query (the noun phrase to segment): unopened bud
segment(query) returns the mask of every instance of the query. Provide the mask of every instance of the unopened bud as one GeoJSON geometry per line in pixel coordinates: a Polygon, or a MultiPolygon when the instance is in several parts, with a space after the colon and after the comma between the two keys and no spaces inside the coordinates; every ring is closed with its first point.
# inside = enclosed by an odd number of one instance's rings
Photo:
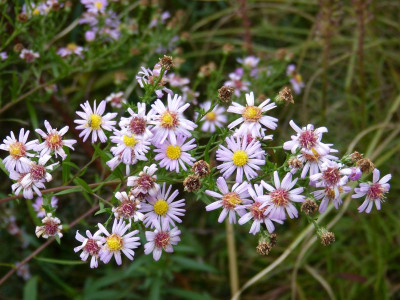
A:
{"type": "Polygon", "coordinates": [[[230,103],[231,101],[232,96],[234,92],[234,88],[232,87],[222,86],[218,91],[218,96],[221,101],[225,103],[230,103]]]}

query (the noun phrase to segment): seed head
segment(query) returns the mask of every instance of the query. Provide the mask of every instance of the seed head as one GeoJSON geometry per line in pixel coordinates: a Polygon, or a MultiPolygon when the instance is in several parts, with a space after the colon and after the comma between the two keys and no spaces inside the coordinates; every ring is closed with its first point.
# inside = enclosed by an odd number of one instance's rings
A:
{"type": "Polygon", "coordinates": [[[360,153],[356,151],[350,155],[350,157],[353,162],[357,162],[362,159],[363,159],[363,154],[360,153]]]}
{"type": "Polygon", "coordinates": [[[17,16],[17,20],[22,23],[26,22],[28,19],[28,18],[27,14],[23,13],[21,13],[17,16]]]}
{"type": "Polygon", "coordinates": [[[233,51],[234,47],[232,44],[224,44],[222,48],[224,54],[228,54],[233,51]]]}
{"type": "Polygon", "coordinates": [[[165,69],[166,70],[170,70],[173,65],[173,58],[170,56],[168,56],[164,55],[163,57],[159,59],[159,60],[161,67],[165,69]]]}
{"type": "Polygon", "coordinates": [[[209,164],[203,160],[199,160],[193,164],[191,171],[196,175],[202,178],[206,176],[210,173],[211,169],[209,164]]]}
{"type": "Polygon", "coordinates": [[[218,96],[221,101],[225,103],[230,103],[231,101],[232,96],[234,92],[234,88],[232,87],[222,86],[218,91],[218,96]]]}
{"type": "Polygon", "coordinates": [[[190,192],[196,191],[200,189],[201,185],[201,182],[199,176],[195,175],[190,175],[186,177],[183,182],[184,188],[185,191],[190,192]]]}
{"type": "Polygon", "coordinates": [[[297,169],[299,169],[303,167],[303,165],[302,161],[295,157],[291,157],[288,161],[288,165],[292,168],[297,169]]]}
{"type": "Polygon", "coordinates": [[[14,45],[13,50],[18,53],[22,51],[24,48],[23,44],[22,43],[18,43],[14,45]]]}
{"type": "Polygon", "coordinates": [[[318,208],[318,204],[311,198],[307,198],[306,201],[303,202],[301,206],[301,211],[305,213],[307,215],[311,215],[315,213],[316,212],[318,208]]]}
{"type": "Polygon", "coordinates": [[[368,173],[374,170],[375,168],[375,167],[371,160],[370,160],[366,158],[361,158],[363,159],[358,160],[356,164],[361,170],[364,173],[368,173]]]}
{"type": "Polygon", "coordinates": [[[275,101],[277,104],[290,103],[294,104],[294,101],[291,89],[287,86],[285,86],[285,87],[281,89],[277,96],[275,97],[275,101]]]}
{"type": "Polygon", "coordinates": [[[256,248],[257,253],[262,256],[265,256],[269,254],[272,248],[271,244],[265,241],[261,241],[256,248]]]}
{"type": "Polygon", "coordinates": [[[322,228],[317,231],[319,232],[317,232],[321,240],[321,244],[325,246],[327,246],[331,244],[335,241],[335,236],[333,232],[328,232],[326,228],[322,228]]]}

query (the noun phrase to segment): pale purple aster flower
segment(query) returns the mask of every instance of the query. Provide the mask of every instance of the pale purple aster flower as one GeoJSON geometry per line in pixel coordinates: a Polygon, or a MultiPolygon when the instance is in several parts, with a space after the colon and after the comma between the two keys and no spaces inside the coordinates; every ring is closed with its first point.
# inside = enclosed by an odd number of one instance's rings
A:
{"type": "Polygon", "coordinates": [[[300,94],[303,87],[305,86],[303,81],[302,80],[302,76],[297,72],[296,67],[294,64],[289,64],[286,71],[287,76],[290,78],[290,82],[294,91],[296,94],[300,94]]]}
{"type": "Polygon", "coordinates": [[[334,204],[335,208],[338,209],[339,207],[343,202],[341,196],[351,191],[351,187],[344,185],[337,185],[333,186],[328,186],[324,187],[324,189],[316,191],[313,192],[314,197],[318,200],[322,200],[319,206],[319,210],[320,214],[325,212],[330,201],[334,204]]]}
{"type": "Polygon", "coordinates": [[[171,17],[169,11],[164,11],[162,14],[153,18],[148,27],[151,28],[152,28],[156,27],[159,23],[160,20],[161,24],[165,24],[165,21],[171,17]]]}
{"type": "Polygon", "coordinates": [[[124,129],[129,131],[136,135],[146,135],[151,138],[153,135],[150,129],[150,123],[152,116],[151,112],[146,114],[146,103],[137,103],[137,114],[131,108],[127,108],[130,115],[128,118],[122,117],[120,123],[119,121],[119,126],[124,129]]]}
{"type": "Polygon", "coordinates": [[[349,175],[349,179],[352,181],[356,181],[360,179],[362,175],[362,172],[360,168],[358,167],[352,167],[351,170],[351,174],[349,175]]]}
{"type": "Polygon", "coordinates": [[[11,187],[12,191],[15,195],[19,195],[22,190],[23,194],[23,197],[27,199],[32,199],[33,197],[33,189],[40,192],[39,188],[40,189],[44,189],[45,185],[41,182],[36,182],[34,186],[33,185],[29,186],[23,186],[21,183],[23,179],[27,174],[26,172],[22,173],[12,170],[11,170],[9,175],[10,179],[16,181],[11,187]]]}
{"type": "MultiPolygon", "coordinates": [[[[301,151],[301,153],[297,156],[297,160],[298,159],[302,162],[303,166],[300,178],[305,178],[309,172],[309,176],[315,175],[316,174],[320,172],[321,168],[324,163],[328,163],[331,161],[338,160],[338,157],[334,156],[330,154],[329,153],[334,153],[338,152],[338,150],[330,148],[328,153],[323,155],[317,154],[319,153],[314,150],[311,154],[307,152],[301,151]]],[[[327,144],[328,147],[332,146],[332,144],[327,144]]]]}
{"type": "Polygon", "coordinates": [[[196,147],[195,140],[194,138],[187,142],[186,141],[187,138],[181,135],[177,135],[176,143],[171,143],[168,138],[163,144],[157,146],[157,148],[153,151],[158,154],[153,158],[157,161],[159,161],[159,165],[164,168],[170,171],[174,171],[179,174],[180,167],[186,171],[187,169],[186,164],[192,166],[196,159],[191,156],[188,152],[196,147]]]}
{"type": "Polygon", "coordinates": [[[323,155],[328,154],[330,149],[328,145],[321,142],[322,137],[323,133],[329,132],[326,127],[322,127],[315,129],[313,124],[309,124],[305,127],[301,128],[296,125],[292,119],[289,123],[292,128],[296,131],[297,135],[292,135],[291,138],[293,140],[284,142],[283,149],[288,150],[295,154],[298,147],[303,152],[310,154],[318,153],[319,155],[323,155]]]}
{"type": "Polygon", "coordinates": [[[286,174],[281,183],[279,177],[277,170],[273,174],[275,187],[274,187],[262,180],[261,183],[265,189],[269,191],[269,195],[261,196],[260,199],[267,201],[261,205],[261,209],[266,205],[265,215],[272,219],[283,220],[287,217],[286,216],[285,209],[290,218],[298,217],[298,212],[295,206],[291,202],[305,202],[305,196],[299,194],[303,193],[304,189],[303,187],[293,188],[297,182],[298,178],[292,180],[292,175],[290,172],[286,174]]]}
{"type": "Polygon", "coordinates": [[[91,42],[95,40],[96,36],[96,32],[92,30],[89,30],[85,32],[85,39],[87,42],[91,42]]]}
{"type": "Polygon", "coordinates": [[[132,176],[128,177],[127,182],[127,186],[132,187],[131,191],[135,197],[141,198],[141,199],[148,195],[151,196],[156,196],[160,188],[159,184],[156,183],[157,177],[155,174],[157,167],[155,163],[150,166],[145,166],[143,170],[136,176],[132,176]]]}
{"type": "Polygon", "coordinates": [[[118,207],[114,207],[113,206],[112,211],[114,214],[115,218],[123,218],[127,220],[131,220],[133,218],[134,222],[137,222],[138,220],[143,221],[144,217],[144,215],[138,210],[141,208],[140,201],[136,199],[133,195],[129,195],[125,192],[116,192],[115,197],[120,201],[120,205],[118,207]]]}
{"type": "Polygon", "coordinates": [[[19,133],[18,140],[12,131],[10,132],[10,136],[8,136],[3,140],[3,144],[0,145],[0,149],[4,150],[9,152],[9,154],[3,161],[5,168],[9,171],[15,170],[20,173],[27,172],[29,169],[29,164],[30,160],[29,157],[33,157],[35,155],[27,151],[34,150],[34,147],[38,144],[38,140],[27,142],[29,134],[29,130],[26,131],[22,128],[19,133]]]}
{"type": "Polygon", "coordinates": [[[50,9],[49,6],[44,3],[34,4],[36,3],[31,2],[30,5],[25,5],[25,3],[22,7],[22,12],[30,17],[40,15],[46,15],[50,9]]]}
{"type": "Polygon", "coordinates": [[[239,183],[235,183],[229,191],[229,189],[224,178],[219,176],[216,183],[218,188],[221,193],[219,193],[209,190],[205,191],[207,195],[220,199],[206,206],[206,211],[214,210],[222,207],[223,208],[218,220],[219,223],[222,223],[227,216],[231,224],[236,224],[236,213],[240,217],[244,215],[246,211],[243,205],[251,204],[251,200],[247,198],[250,196],[248,189],[248,182],[239,183]]]}
{"type": "Polygon", "coordinates": [[[97,14],[104,14],[108,4],[108,1],[106,0],[81,0],[81,3],[86,6],[84,7],[86,8],[88,13],[97,14]]]}
{"type": "Polygon", "coordinates": [[[0,52],[0,59],[2,60],[6,60],[8,57],[7,53],[5,52],[0,52]]]}
{"type": "Polygon", "coordinates": [[[223,145],[220,145],[216,153],[216,160],[224,162],[217,166],[224,178],[228,178],[230,176],[236,171],[236,182],[241,183],[243,180],[243,173],[244,173],[248,181],[257,176],[257,171],[260,170],[260,166],[265,164],[265,153],[261,148],[261,144],[258,140],[254,139],[249,143],[247,141],[247,136],[242,137],[235,137],[231,136],[226,138],[226,141],[228,148],[223,145]]]}
{"type": "Polygon", "coordinates": [[[310,180],[316,183],[315,187],[327,187],[342,186],[346,184],[348,180],[348,177],[352,172],[350,168],[343,168],[342,164],[331,161],[325,161],[321,166],[321,172],[310,176],[310,180]]]}
{"type": "Polygon", "coordinates": [[[76,43],[69,43],[67,46],[62,48],[58,49],[57,54],[62,57],[64,57],[71,56],[72,54],[76,55],[80,57],[83,57],[83,54],[84,48],[75,44],[76,43]]]}
{"type": "Polygon", "coordinates": [[[262,137],[263,132],[262,130],[262,125],[272,130],[276,129],[278,119],[270,116],[262,115],[267,111],[277,107],[275,103],[268,104],[271,99],[267,99],[260,104],[259,106],[255,106],[254,95],[253,91],[250,94],[246,94],[246,101],[248,105],[244,106],[234,101],[231,106],[229,106],[227,111],[241,115],[241,117],[228,125],[229,130],[241,124],[239,128],[237,133],[241,135],[245,134],[250,133],[254,136],[258,136],[262,137]]]}
{"type": "Polygon", "coordinates": [[[160,223],[168,225],[175,226],[174,221],[181,223],[182,221],[180,217],[184,216],[185,212],[184,205],[185,207],[185,199],[182,199],[175,201],[174,200],[179,194],[178,190],[176,190],[170,195],[172,187],[171,184],[166,192],[166,185],[165,181],[162,187],[155,196],[150,196],[146,198],[148,203],[142,203],[142,207],[140,211],[145,213],[145,218],[143,222],[146,227],[154,227],[160,223]]]}
{"type": "Polygon", "coordinates": [[[225,82],[224,85],[226,86],[233,87],[234,89],[234,93],[236,97],[240,97],[242,91],[247,91],[249,90],[248,86],[250,85],[250,82],[242,80],[242,75],[238,75],[237,73],[230,73],[229,76],[230,80],[225,82]]]}
{"type": "MultiPolygon", "coordinates": [[[[160,69],[159,69],[156,64],[153,70],[151,70],[142,66],[136,77],[136,79],[139,84],[141,88],[145,88],[147,85],[151,85],[156,83],[158,78],[160,75],[160,69]]],[[[158,98],[162,98],[164,92],[170,95],[173,95],[173,92],[169,89],[165,87],[164,86],[164,78],[162,78],[159,83],[157,88],[155,92],[158,98]]],[[[164,75],[165,77],[165,72],[164,75]]]]}
{"type": "Polygon", "coordinates": [[[153,252],[153,259],[157,262],[160,258],[164,249],[165,252],[172,253],[173,251],[173,245],[177,245],[180,240],[180,236],[181,232],[177,227],[169,228],[169,225],[158,225],[154,231],[155,232],[149,231],[145,232],[147,242],[144,246],[145,248],[144,253],[147,255],[153,252]]]}
{"type": "MultiPolygon", "coordinates": [[[[37,217],[40,218],[41,218],[45,217],[46,213],[45,209],[43,207],[43,198],[41,197],[37,197],[35,201],[32,205],[34,209],[37,213],[37,217]]],[[[54,196],[51,199],[50,206],[55,209],[58,207],[58,198],[54,196]]]]}
{"type": "Polygon", "coordinates": [[[74,248],[74,252],[78,252],[82,250],[80,257],[82,261],[87,261],[88,257],[91,256],[90,268],[98,268],[98,263],[99,253],[103,245],[101,236],[101,231],[99,230],[92,235],[90,231],[86,230],[86,237],[80,234],[77,229],[75,237],[78,241],[82,243],[81,245],[74,248]]]}
{"type": "Polygon", "coordinates": [[[86,12],[84,12],[79,20],[79,24],[87,24],[93,28],[91,29],[95,32],[97,32],[97,28],[96,27],[98,24],[98,20],[96,15],[86,12]]]}
{"type": "Polygon", "coordinates": [[[124,94],[123,92],[119,92],[117,93],[111,93],[105,100],[105,101],[110,103],[112,107],[119,108],[123,107],[122,106],[122,104],[126,104],[127,100],[124,98],[124,94]]]}
{"type": "Polygon", "coordinates": [[[272,221],[276,222],[283,225],[283,220],[271,219],[264,214],[267,208],[265,205],[262,209],[261,207],[265,202],[262,197],[264,195],[263,190],[263,186],[255,184],[254,186],[254,190],[250,183],[248,186],[248,191],[250,195],[253,200],[253,203],[241,206],[249,211],[243,215],[238,221],[239,224],[242,225],[253,219],[253,222],[250,229],[249,233],[254,235],[258,233],[261,228],[261,224],[264,223],[268,231],[268,232],[272,233],[275,229],[275,227],[272,221]]]}
{"type": "Polygon", "coordinates": [[[29,269],[29,265],[26,263],[22,265],[21,264],[20,262],[16,262],[15,265],[17,269],[16,274],[21,277],[26,281],[31,278],[31,274],[29,269]]]}
{"type": "Polygon", "coordinates": [[[155,126],[152,130],[154,135],[152,140],[162,144],[168,136],[171,143],[176,145],[177,141],[177,135],[181,134],[185,136],[190,137],[191,135],[190,131],[194,130],[197,126],[193,121],[188,120],[184,117],[183,112],[191,105],[188,103],[184,104],[182,101],[182,97],[175,94],[173,98],[168,93],[168,101],[166,107],[161,100],[157,99],[153,105],[152,103],[152,110],[154,111],[153,120],[149,123],[155,126]]]}
{"type": "Polygon", "coordinates": [[[248,56],[243,59],[239,58],[237,60],[239,63],[243,65],[243,67],[247,68],[248,69],[252,69],[256,68],[260,60],[260,59],[254,56],[248,56]]]}
{"type": "Polygon", "coordinates": [[[171,73],[167,75],[167,80],[170,86],[173,87],[181,87],[189,84],[190,83],[190,79],[189,78],[185,78],[180,76],[179,75],[174,73],[171,73]]]}
{"type": "Polygon", "coordinates": [[[355,193],[351,198],[358,198],[362,197],[366,195],[366,198],[362,204],[358,209],[360,213],[365,211],[366,213],[370,213],[372,209],[374,202],[377,210],[381,210],[381,202],[383,202],[385,198],[385,194],[389,191],[390,187],[388,181],[390,181],[392,177],[391,173],[386,175],[380,179],[380,172],[378,169],[374,169],[373,174],[373,179],[372,183],[360,183],[360,187],[354,189],[355,193]]]}
{"type": "Polygon", "coordinates": [[[100,260],[107,264],[111,259],[114,255],[116,261],[118,265],[122,265],[121,251],[125,254],[128,259],[132,261],[134,258],[134,253],[133,249],[137,248],[140,244],[140,237],[133,236],[140,232],[137,230],[132,231],[127,234],[125,234],[131,226],[131,223],[126,224],[122,218],[118,222],[116,218],[114,220],[111,233],[111,235],[107,230],[102,224],[98,223],[99,230],[107,237],[102,237],[102,243],[105,243],[99,252],[100,260]]]}
{"type": "Polygon", "coordinates": [[[107,136],[105,135],[103,130],[112,131],[116,122],[112,120],[117,116],[117,113],[108,113],[103,116],[106,106],[106,101],[102,100],[97,108],[95,99],[93,111],[88,101],[80,105],[84,112],[78,111],[75,113],[83,119],[74,120],[74,122],[79,125],[75,128],[83,131],[79,134],[79,138],[83,136],[83,141],[86,141],[90,134],[92,134],[92,143],[96,142],[98,137],[101,143],[107,142],[107,136]]]}
{"type": "Polygon", "coordinates": [[[34,149],[35,151],[40,152],[40,156],[47,155],[54,151],[56,158],[59,154],[63,160],[67,156],[62,146],[66,146],[74,150],[73,145],[78,141],[71,139],[63,140],[63,137],[70,127],[66,126],[61,129],[62,130],[53,129],[50,124],[46,119],[44,122],[44,124],[47,130],[47,133],[40,129],[36,129],[36,132],[41,135],[44,140],[43,142],[35,146],[34,149]]]}
{"type": "Polygon", "coordinates": [[[20,54],[20,58],[25,60],[26,62],[30,63],[34,61],[35,60],[40,57],[39,53],[33,51],[28,49],[23,49],[20,54]]]}
{"type": "MultiPolygon", "coordinates": [[[[216,106],[201,119],[201,121],[205,121],[204,122],[200,129],[204,132],[209,132],[214,133],[216,130],[216,128],[220,128],[224,126],[224,123],[228,122],[227,121],[227,116],[223,113],[227,112],[225,108],[221,106],[215,105],[216,106]]],[[[208,101],[199,105],[206,113],[211,107],[211,101],[208,101]]],[[[197,113],[195,117],[197,120],[197,113]]]]}
{"type": "Polygon", "coordinates": [[[52,217],[52,213],[48,213],[45,218],[42,219],[42,226],[37,226],[35,230],[35,233],[38,238],[41,236],[46,239],[49,237],[54,236],[58,236],[60,239],[63,235],[61,232],[62,228],[61,221],[56,217],[52,217]]]}

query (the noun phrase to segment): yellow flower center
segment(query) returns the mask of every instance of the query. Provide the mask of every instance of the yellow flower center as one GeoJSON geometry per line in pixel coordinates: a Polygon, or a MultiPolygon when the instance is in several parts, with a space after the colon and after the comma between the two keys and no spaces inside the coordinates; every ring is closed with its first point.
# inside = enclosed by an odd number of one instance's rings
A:
{"type": "Polygon", "coordinates": [[[136,140],[134,135],[133,133],[131,137],[130,137],[126,135],[123,136],[123,141],[126,146],[130,147],[134,147],[138,142],[138,140],[136,140]]]}
{"type": "Polygon", "coordinates": [[[71,51],[75,51],[77,49],[77,45],[74,43],[70,43],[67,45],[67,49],[71,51]]]}
{"type": "Polygon", "coordinates": [[[246,152],[242,150],[238,150],[236,151],[235,151],[232,157],[233,163],[237,166],[242,166],[246,164],[248,160],[248,156],[246,152]]]}
{"type": "Polygon", "coordinates": [[[107,236],[106,243],[108,247],[111,251],[118,251],[122,249],[123,247],[123,242],[122,237],[114,233],[113,234],[108,237],[107,236]]]}
{"type": "Polygon", "coordinates": [[[226,194],[225,194],[222,199],[224,207],[231,209],[242,203],[242,200],[237,193],[233,192],[231,192],[226,194]]]}
{"type": "Polygon", "coordinates": [[[40,13],[39,9],[35,8],[37,9],[34,9],[33,14],[34,15],[38,15],[40,13]]]}
{"type": "Polygon", "coordinates": [[[215,112],[210,112],[208,113],[207,113],[205,117],[207,119],[205,120],[211,121],[215,121],[217,116],[215,112]]]}
{"type": "Polygon", "coordinates": [[[295,76],[295,80],[299,83],[302,83],[302,76],[300,74],[296,74],[295,76]]]}
{"type": "Polygon", "coordinates": [[[9,152],[11,156],[15,158],[19,158],[25,155],[25,148],[21,142],[15,142],[9,146],[9,152]]]}
{"type": "Polygon", "coordinates": [[[167,202],[165,200],[161,199],[161,200],[156,201],[154,205],[154,209],[155,213],[161,216],[163,216],[168,212],[169,206],[167,202]]]}
{"type": "Polygon", "coordinates": [[[101,1],[97,1],[95,5],[98,10],[100,10],[103,6],[102,2],[101,1]]]}
{"type": "Polygon", "coordinates": [[[92,114],[88,123],[88,126],[91,127],[92,130],[96,130],[100,129],[100,125],[102,124],[102,119],[100,115],[96,114],[92,114]]]}
{"type": "Polygon", "coordinates": [[[167,157],[173,160],[175,160],[179,158],[181,154],[181,150],[179,146],[178,145],[174,146],[173,145],[169,145],[166,150],[166,153],[167,157]]]}
{"type": "Polygon", "coordinates": [[[177,126],[178,122],[177,123],[177,118],[175,113],[172,113],[168,111],[167,111],[162,115],[161,120],[161,126],[165,128],[172,128],[177,126]]]}
{"type": "Polygon", "coordinates": [[[257,107],[253,106],[247,106],[242,114],[242,115],[246,122],[247,121],[254,122],[259,120],[261,117],[261,109],[257,107]]]}

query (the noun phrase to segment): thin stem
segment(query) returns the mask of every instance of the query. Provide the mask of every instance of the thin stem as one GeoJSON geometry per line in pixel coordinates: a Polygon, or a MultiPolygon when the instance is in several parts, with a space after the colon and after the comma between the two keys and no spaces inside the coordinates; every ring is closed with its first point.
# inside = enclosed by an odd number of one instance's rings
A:
{"type": "Polygon", "coordinates": [[[228,218],[227,218],[225,224],[226,222],[226,232],[227,240],[228,252],[229,266],[230,282],[231,294],[234,295],[239,291],[239,279],[238,272],[237,259],[235,243],[234,230],[232,224],[230,223],[228,218]]]}

